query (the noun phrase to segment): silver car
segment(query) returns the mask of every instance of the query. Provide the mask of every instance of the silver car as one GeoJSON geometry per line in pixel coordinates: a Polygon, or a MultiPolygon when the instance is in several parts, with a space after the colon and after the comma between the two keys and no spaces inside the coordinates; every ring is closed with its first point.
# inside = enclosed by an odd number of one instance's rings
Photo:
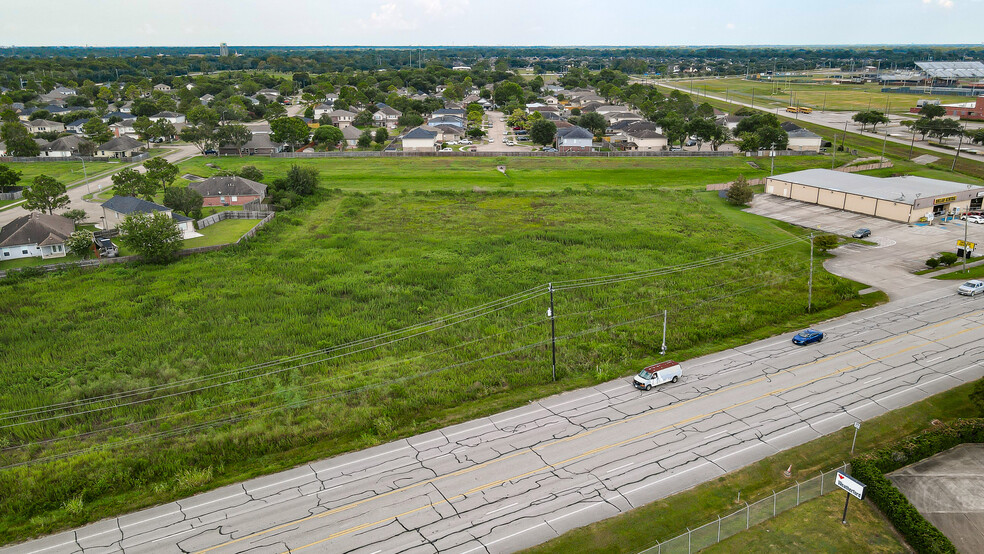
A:
{"type": "Polygon", "coordinates": [[[972,297],[984,293],[984,281],[980,280],[969,280],[958,288],[958,293],[961,295],[971,296],[972,297]]]}

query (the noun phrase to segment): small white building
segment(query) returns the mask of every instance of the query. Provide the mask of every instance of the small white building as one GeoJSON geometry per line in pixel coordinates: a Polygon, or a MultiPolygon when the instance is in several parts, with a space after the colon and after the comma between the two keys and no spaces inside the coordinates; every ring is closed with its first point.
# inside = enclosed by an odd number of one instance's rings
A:
{"type": "Polygon", "coordinates": [[[31,257],[50,258],[64,257],[68,251],[64,243],[75,229],[74,221],[61,216],[37,213],[32,213],[12,220],[0,230],[0,261],[31,257]]]}
{"type": "Polygon", "coordinates": [[[436,141],[438,133],[424,129],[420,127],[416,127],[404,135],[402,140],[403,150],[408,151],[424,152],[429,151],[431,152],[436,151],[436,141]]]}

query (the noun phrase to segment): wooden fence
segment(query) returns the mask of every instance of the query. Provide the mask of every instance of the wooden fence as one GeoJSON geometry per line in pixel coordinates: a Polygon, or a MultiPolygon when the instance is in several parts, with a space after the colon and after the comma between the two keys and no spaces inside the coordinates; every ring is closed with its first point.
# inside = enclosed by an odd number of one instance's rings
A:
{"type": "MultiPolygon", "coordinates": [[[[675,157],[732,157],[739,156],[758,157],[769,156],[769,151],[748,153],[719,151],[612,151],[570,152],[514,151],[500,152],[484,151],[450,152],[374,151],[345,152],[341,150],[331,152],[287,152],[270,154],[271,158],[305,159],[310,158],[365,158],[388,157],[471,157],[484,158],[507,157],[585,157],[606,158],[675,157]]],[[[787,151],[775,151],[775,156],[802,156],[817,155],[817,152],[807,151],[787,151]]]]}
{"type": "MultiPolygon", "coordinates": [[[[715,191],[728,190],[734,182],[730,182],[726,183],[712,184],[706,185],[706,191],[715,191]]],[[[748,180],[748,183],[750,186],[761,185],[765,184],[767,178],[757,178],[748,180]]]]}
{"type": "Polygon", "coordinates": [[[227,219],[255,219],[264,220],[273,212],[265,211],[233,211],[221,211],[200,220],[196,221],[196,228],[201,229],[227,219]]]}
{"type": "MultiPolygon", "coordinates": [[[[244,212],[220,212],[200,221],[204,221],[223,214],[236,214],[222,217],[208,224],[208,226],[224,219],[259,219],[258,223],[233,243],[198,247],[179,250],[176,254],[177,257],[183,257],[195,254],[218,251],[233,245],[237,245],[257,234],[258,230],[274,218],[275,212],[247,212],[255,217],[247,217],[237,214],[243,214],[244,212]]],[[[106,265],[138,261],[142,258],[138,255],[110,258],[102,258],[44,265],[22,268],[14,268],[6,270],[0,270],[0,280],[13,272],[18,272],[26,269],[47,272],[53,272],[76,268],[88,268],[106,265]]]]}
{"type": "Polygon", "coordinates": [[[868,164],[851,166],[847,166],[836,168],[833,170],[840,172],[852,173],[876,169],[889,168],[894,167],[893,163],[889,161],[883,162],[876,162],[868,164]]]}

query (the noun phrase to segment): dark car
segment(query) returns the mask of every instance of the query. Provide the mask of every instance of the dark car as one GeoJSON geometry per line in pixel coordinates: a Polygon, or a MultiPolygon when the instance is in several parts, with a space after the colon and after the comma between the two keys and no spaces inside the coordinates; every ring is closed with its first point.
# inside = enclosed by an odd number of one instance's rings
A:
{"type": "Polygon", "coordinates": [[[852,235],[853,238],[859,238],[857,239],[869,237],[871,235],[871,231],[866,228],[861,228],[854,232],[852,235]]]}
{"type": "Polygon", "coordinates": [[[203,154],[207,156],[208,155],[217,155],[217,151],[213,149],[209,149],[204,151],[203,154]]]}
{"type": "Polygon", "coordinates": [[[792,338],[792,342],[796,345],[805,345],[822,341],[824,337],[824,333],[820,331],[812,329],[808,329],[803,331],[802,331],[792,338]]]}

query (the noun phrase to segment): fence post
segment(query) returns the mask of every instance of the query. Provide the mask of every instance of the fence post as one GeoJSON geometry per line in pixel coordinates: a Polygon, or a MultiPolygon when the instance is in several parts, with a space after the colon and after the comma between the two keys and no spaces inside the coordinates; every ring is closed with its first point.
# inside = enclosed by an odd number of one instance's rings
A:
{"type": "Polygon", "coordinates": [[[800,503],[800,485],[797,480],[797,501],[796,505],[797,507],[800,503]]]}
{"type": "Polygon", "coordinates": [[[776,494],[773,488],[774,511],[774,514],[773,512],[774,518],[776,515],[776,494]]]}
{"type": "Polygon", "coordinates": [[[721,539],[721,518],[719,514],[718,521],[718,529],[717,542],[719,543],[721,539]]]}
{"type": "Polygon", "coordinates": [[[824,495],[823,494],[824,474],[823,472],[820,472],[821,479],[820,488],[820,496],[824,495]]]}
{"type": "Polygon", "coordinates": [[[687,526],[688,532],[688,554],[692,554],[691,530],[687,526]]]}
{"type": "Polygon", "coordinates": [[[749,524],[750,516],[750,508],[747,502],[748,501],[744,502],[746,506],[746,531],[750,528],[749,524]]]}

